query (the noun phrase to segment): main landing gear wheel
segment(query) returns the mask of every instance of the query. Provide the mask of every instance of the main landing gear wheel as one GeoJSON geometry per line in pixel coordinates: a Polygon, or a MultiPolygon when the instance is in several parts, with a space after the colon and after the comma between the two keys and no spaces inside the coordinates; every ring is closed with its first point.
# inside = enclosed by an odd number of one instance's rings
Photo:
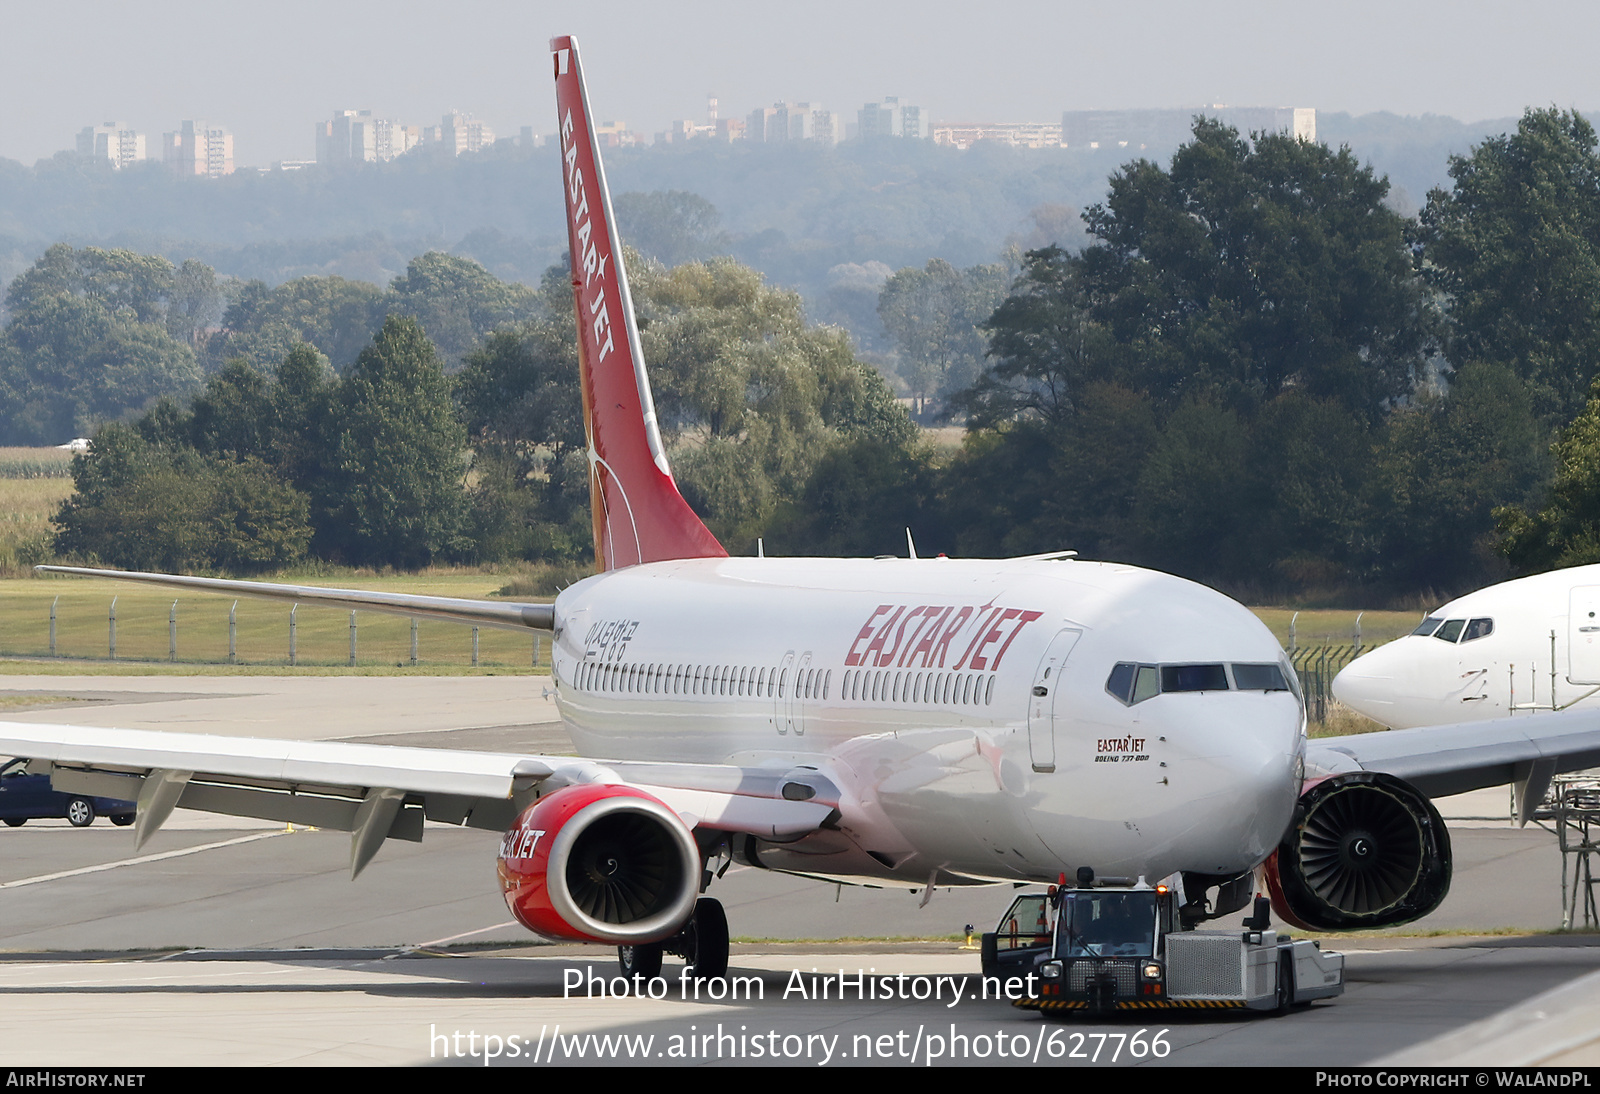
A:
{"type": "Polygon", "coordinates": [[[95,817],[95,812],[92,802],[82,798],[73,798],[68,804],[66,814],[70,824],[76,827],[85,827],[91,825],[95,817]]]}
{"type": "Polygon", "coordinates": [[[727,971],[729,956],[729,930],[725,912],[719,901],[713,898],[701,898],[696,902],[695,911],[682,933],[682,954],[692,969],[691,974],[695,979],[708,980],[723,978],[727,971]]]}
{"type": "Polygon", "coordinates": [[[25,824],[27,818],[16,817],[14,818],[4,818],[5,825],[12,827],[19,827],[25,824]]]}
{"type": "Polygon", "coordinates": [[[661,943],[633,946],[618,946],[618,958],[622,975],[631,980],[636,975],[648,980],[654,979],[660,975],[663,961],[664,948],[661,943]]]}

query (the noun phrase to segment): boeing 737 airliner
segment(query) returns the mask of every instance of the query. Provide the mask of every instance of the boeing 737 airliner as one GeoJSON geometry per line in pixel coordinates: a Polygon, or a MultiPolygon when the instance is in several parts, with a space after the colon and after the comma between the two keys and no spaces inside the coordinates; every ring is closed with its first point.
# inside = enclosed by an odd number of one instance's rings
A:
{"type": "Polygon", "coordinates": [[[554,695],[582,759],[0,723],[0,751],[29,757],[60,789],[138,800],[136,841],[143,842],[179,806],[350,830],[353,874],[390,838],[422,839],[424,818],[499,831],[498,882],[516,918],[544,936],[616,945],[629,972],[657,970],[664,951],[684,955],[699,976],[719,976],[727,965],[727,919],[707,892],[727,861],[830,879],[902,882],[918,886],[1051,881],[1087,865],[1100,875],[1181,879],[1192,910],[1214,916],[1243,906],[1259,866],[1283,916],[1314,927],[1377,926],[1426,915],[1449,888],[1449,839],[1428,797],[1528,777],[1520,765],[1588,766],[1600,753],[1597,719],[1544,718],[1537,737],[1511,729],[1442,754],[1435,730],[1307,742],[1296,679],[1272,634],[1243,607],[1206,587],[1156,572],[1060,555],[1006,560],[730,558],[677,492],[659,432],[575,41],[560,37],[551,44],[599,572],[539,606],[146,574],[105,575],[159,584],[552,632],[554,695]]]}
{"type": "Polygon", "coordinates": [[[1352,662],[1332,682],[1337,700],[1386,726],[1407,727],[1498,718],[1511,714],[1600,708],[1600,564],[1553,571],[1490,586],[1454,600],[1424,617],[1410,636],[1378,648],[1352,662]]]}

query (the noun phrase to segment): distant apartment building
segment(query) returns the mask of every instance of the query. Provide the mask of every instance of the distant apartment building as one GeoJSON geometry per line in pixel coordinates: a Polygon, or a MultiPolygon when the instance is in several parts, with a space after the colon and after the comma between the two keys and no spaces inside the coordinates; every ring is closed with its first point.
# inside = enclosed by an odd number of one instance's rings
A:
{"type": "Polygon", "coordinates": [[[178,132],[163,133],[163,161],[180,176],[216,178],[231,174],[234,170],[233,135],[227,130],[199,120],[184,120],[178,132]]]}
{"type": "Polygon", "coordinates": [[[815,139],[815,128],[814,113],[820,112],[820,103],[815,109],[810,102],[775,104],[775,112],[768,133],[768,140],[787,140],[794,141],[815,139]]]}
{"type": "Polygon", "coordinates": [[[332,120],[316,123],[316,162],[321,165],[376,161],[376,148],[371,111],[340,110],[335,112],[332,120]]]}
{"type": "Polygon", "coordinates": [[[417,125],[407,125],[384,119],[378,119],[373,122],[374,132],[374,149],[375,157],[378,162],[386,162],[404,154],[422,143],[422,127],[417,125]]]}
{"type": "Polygon", "coordinates": [[[452,112],[443,116],[439,128],[439,150],[443,155],[454,156],[481,151],[493,145],[495,140],[494,132],[489,126],[467,114],[452,112]]]}
{"type": "Polygon", "coordinates": [[[115,169],[121,169],[146,158],[146,136],[132,129],[122,122],[109,121],[97,126],[88,126],[79,132],[76,139],[77,153],[81,156],[108,162],[115,169]]]}
{"type": "Polygon", "coordinates": [[[845,138],[845,123],[842,115],[837,112],[820,109],[813,111],[811,122],[811,139],[824,144],[835,145],[845,138]]]}
{"type": "Polygon", "coordinates": [[[826,110],[820,103],[800,102],[779,102],[770,107],[758,108],[748,115],[744,124],[744,137],[749,140],[766,143],[777,143],[789,141],[817,141],[829,144],[837,143],[843,136],[843,121],[836,112],[826,110]]]}
{"type": "Polygon", "coordinates": [[[323,165],[362,162],[387,162],[417,146],[422,140],[423,131],[421,126],[408,126],[386,119],[374,118],[370,110],[344,110],[335,112],[331,121],[316,123],[316,162],[323,165]]]}
{"type": "Polygon", "coordinates": [[[919,106],[901,102],[898,97],[887,97],[879,102],[865,104],[858,112],[856,135],[862,139],[867,140],[889,137],[903,137],[925,139],[930,135],[930,127],[924,111],[919,106]]]}
{"type": "Polygon", "coordinates": [[[746,131],[746,121],[738,118],[721,118],[719,111],[719,100],[715,93],[707,93],[706,121],[703,125],[686,120],[673,120],[667,129],[654,135],[656,143],[674,144],[697,139],[711,139],[726,142],[744,138],[746,131]]]}
{"type": "Polygon", "coordinates": [[[602,147],[631,147],[646,144],[643,135],[629,130],[625,121],[605,121],[594,128],[595,141],[602,147]]]}
{"type": "Polygon", "coordinates": [[[682,143],[688,140],[713,135],[713,126],[702,126],[686,120],[675,120],[669,123],[668,129],[655,133],[655,143],[662,144],[682,143]]]}
{"type": "Polygon", "coordinates": [[[752,110],[746,118],[745,139],[754,142],[763,143],[767,140],[767,136],[772,119],[776,112],[776,107],[765,107],[752,110]]]}
{"type": "Polygon", "coordinates": [[[1284,133],[1311,141],[1316,141],[1316,112],[1314,108],[1229,107],[1220,103],[1192,108],[1139,110],[1084,110],[1063,112],[1060,142],[1068,148],[1081,149],[1117,148],[1139,151],[1174,149],[1191,138],[1194,118],[1201,115],[1223,121],[1245,135],[1252,133],[1284,133]]]}
{"type": "Polygon", "coordinates": [[[745,121],[738,119],[723,119],[719,117],[719,102],[716,94],[708,93],[707,100],[706,122],[702,124],[682,119],[672,120],[666,129],[655,134],[655,144],[677,144],[699,139],[713,139],[725,142],[742,136],[745,129],[745,121]]]}
{"type": "Polygon", "coordinates": [[[966,149],[978,141],[987,141],[1005,143],[1013,146],[1035,148],[1060,146],[1062,142],[1062,126],[1045,123],[965,123],[941,122],[933,125],[932,138],[935,143],[966,149]]]}

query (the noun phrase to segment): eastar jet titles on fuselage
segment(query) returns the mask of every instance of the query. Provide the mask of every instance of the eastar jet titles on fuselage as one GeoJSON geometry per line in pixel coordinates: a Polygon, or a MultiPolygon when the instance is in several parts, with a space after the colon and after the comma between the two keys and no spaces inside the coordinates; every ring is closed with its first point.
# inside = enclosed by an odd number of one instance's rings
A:
{"type": "Polygon", "coordinates": [[[1160,877],[1179,870],[1234,876],[1255,866],[1276,846],[1294,806],[1303,741],[1300,704],[1286,686],[1281,649],[1255,616],[1216,592],[1173,577],[1127,567],[1075,561],[834,560],[766,559],[685,560],[630,568],[581,583],[557,599],[563,626],[555,661],[562,714],[584,753],[774,768],[811,767],[826,775],[841,794],[837,829],[758,851],[762,864],[817,874],[926,881],[1047,880],[1083,864],[1114,875],[1160,877]],[[1209,669],[1208,690],[1157,691],[1135,703],[1111,693],[1118,664],[1209,669]],[[1277,690],[1230,688],[1230,664],[1270,666],[1277,690]]]}

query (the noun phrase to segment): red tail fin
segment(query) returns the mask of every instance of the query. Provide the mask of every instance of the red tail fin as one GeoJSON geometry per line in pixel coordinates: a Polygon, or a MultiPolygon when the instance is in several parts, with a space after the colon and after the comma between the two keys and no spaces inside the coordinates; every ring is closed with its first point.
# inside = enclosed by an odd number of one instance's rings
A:
{"type": "Polygon", "coordinates": [[[726,551],[688,506],[677,489],[663,449],[633,313],[629,291],[574,38],[552,38],[560,144],[562,152],[583,398],[586,423],[597,568],[609,570],[645,562],[697,557],[726,557],[726,551]]]}

